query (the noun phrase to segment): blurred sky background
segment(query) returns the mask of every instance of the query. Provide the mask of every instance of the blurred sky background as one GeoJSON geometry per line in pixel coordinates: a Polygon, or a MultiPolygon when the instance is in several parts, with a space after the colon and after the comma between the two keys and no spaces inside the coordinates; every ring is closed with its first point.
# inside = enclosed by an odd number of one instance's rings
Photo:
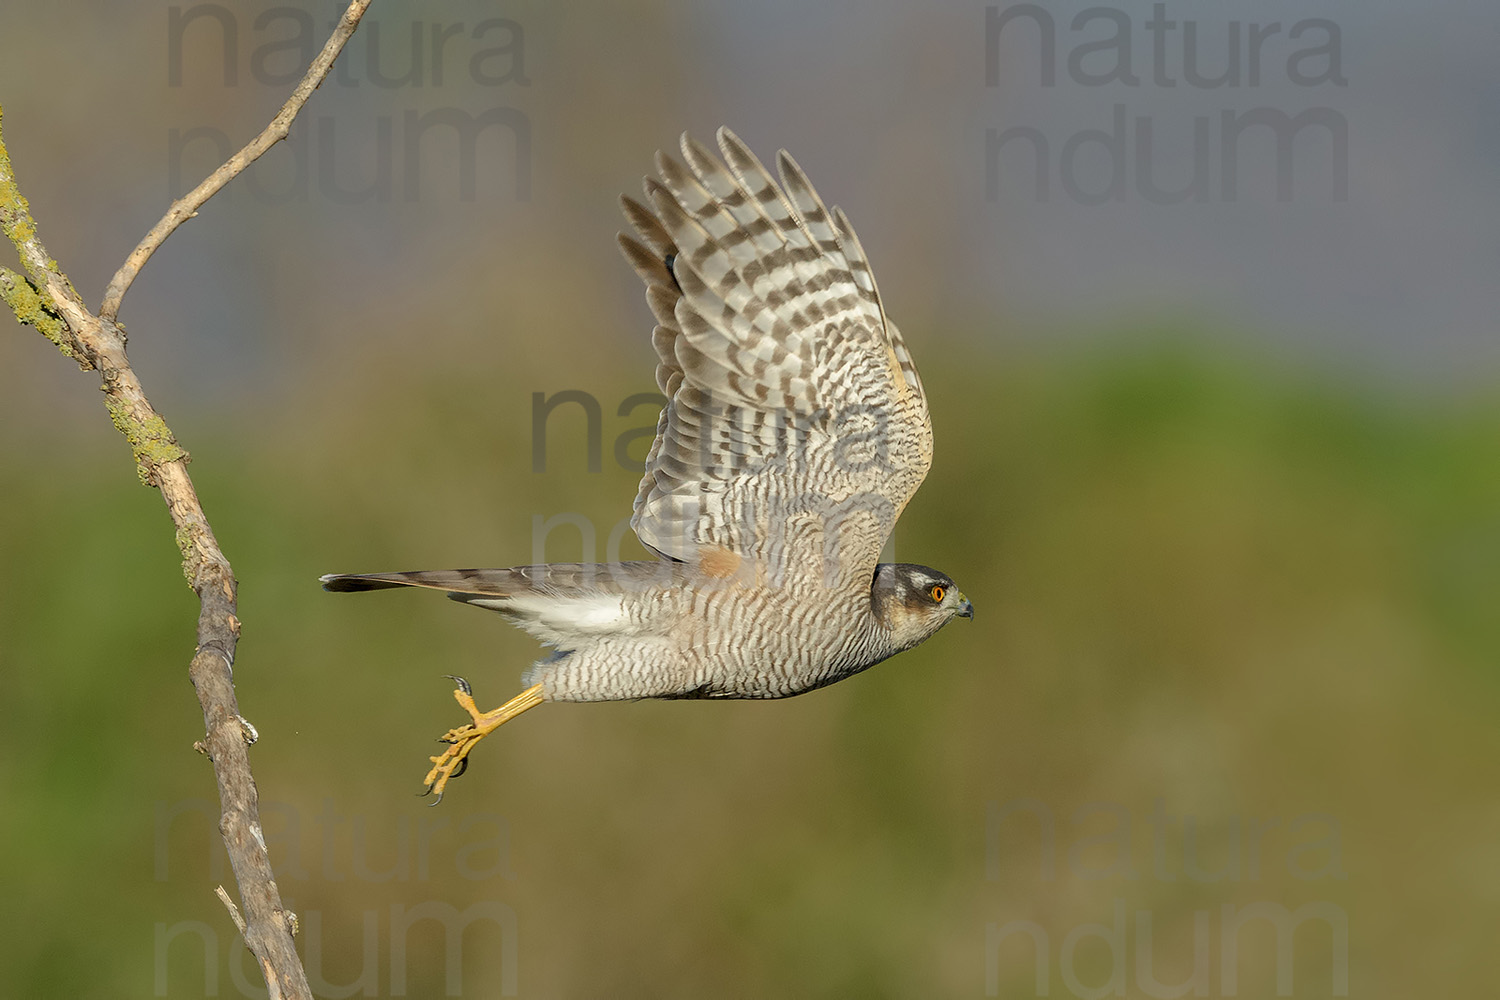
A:
{"type": "MultiPolygon", "coordinates": [[[[193,477],[241,583],[240,703],[265,738],[252,753],[284,890],[318,949],[317,995],[612,996],[1070,996],[1191,981],[1217,995],[1272,996],[1284,971],[1299,996],[1476,995],[1494,981],[1489,950],[1500,900],[1497,705],[1500,582],[1499,81],[1496,11],[1470,2],[902,4],[884,2],[567,4],[379,1],[283,144],[181,227],[144,269],[121,310],[138,376],[193,458],[193,477]],[[506,698],[535,648],[496,619],[416,594],[333,597],[316,590],[318,573],[530,562],[536,521],[572,511],[596,527],[596,549],[561,528],[546,540],[549,559],[596,555],[629,508],[646,442],[615,444],[655,415],[620,403],[653,388],[648,309],[616,246],[618,201],[685,128],[706,141],[727,123],[767,162],[783,146],[854,223],[924,376],[936,429],[936,467],[897,531],[897,556],[944,568],[973,598],[978,616],[853,682],[782,704],[545,707],[490,740],[435,814],[412,799],[432,738],[456,720],[443,673],[467,673],[484,702],[506,698]],[[533,395],[574,389],[602,402],[602,471],[589,474],[582,417],[561,409],[548,428],[547,472],[533,472],[533,395]],[[460,940],[460,983],[435,920],[401,933],[401,913],[439,904],[490,906],[460,940]],[[1233,913],[1312,906],[1285,956],[1265,920],[1232,934],[1233,913]],[[457,114],[496,116],[467,153],[441,123],[457,114]]],[[[209,767],[188,749],[202,727],[186,678],[194,612],[158,496],[139,487],[96,389],[34,331],[0,318],[0,790],[0,878],[9,888],[0,977],[29,997],[254,995],[231,970],[233,931],[215,898],[209,767]]],[[[186,5],[10,3],[0,41],[4,139],[47,246],[88,302],[178,193],[265,126],[343,8],[337,3],[186,5]]]]}

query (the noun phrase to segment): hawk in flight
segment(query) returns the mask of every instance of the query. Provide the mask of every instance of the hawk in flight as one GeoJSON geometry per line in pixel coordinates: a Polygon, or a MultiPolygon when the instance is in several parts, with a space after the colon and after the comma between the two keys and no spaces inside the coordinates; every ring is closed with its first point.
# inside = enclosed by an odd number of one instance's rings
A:
{"type": "Polygon", "coordinates": [[[733,132],[718,131],[722,161],[703,145],[684,135],[681,161],[659,153],[643,200],[621,199],[635,236],[619,236],[623,253],[642,278],[655,320],[656,381],[666,398],[635,503],[631,527],[656,558],[643,561],[323,576],[327,591],[363,591],[405,586],[444,590],[454,600],[496,611],[555,650],[525,672],[525,691],[490,713],[479,711],[461,677],[454,695],[472,721],[448,732],[425,780],[438,799],[482,736],[541,702],[681,698],[781,699],[834,683],[924,641],[955,617],[972,617],[971,604],[944,573],[914,564],[879,564],[880,551],[932,462],[932,432],[924,391],[902,336],[887,317],[867,259],[843,211],[826,208],[795,161],[783,150],[777,156],[780,184],[733,132]]]}

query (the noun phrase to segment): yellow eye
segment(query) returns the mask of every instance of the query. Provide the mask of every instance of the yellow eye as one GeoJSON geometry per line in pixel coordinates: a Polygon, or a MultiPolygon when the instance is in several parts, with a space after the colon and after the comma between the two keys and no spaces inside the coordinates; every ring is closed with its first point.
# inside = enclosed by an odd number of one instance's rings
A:
{"type": "Polygon", "coordinates": [[[941,603],[945,595],[945,588],[940,585],[931,587],[930,595],[934,603],[941,603]]]}

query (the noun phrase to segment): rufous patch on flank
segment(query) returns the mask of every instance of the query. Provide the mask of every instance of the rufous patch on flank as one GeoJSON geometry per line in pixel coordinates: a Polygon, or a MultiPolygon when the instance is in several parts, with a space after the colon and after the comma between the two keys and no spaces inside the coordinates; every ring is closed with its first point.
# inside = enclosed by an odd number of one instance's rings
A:
{"type": "Polygon", "coordinates": [[[714,546],[700,549],[699,558],[699,568],[707,576],[713,578],[726,578],[735,574],[740,567],[742,559],[740,555],[725,548],[714,546]]]}

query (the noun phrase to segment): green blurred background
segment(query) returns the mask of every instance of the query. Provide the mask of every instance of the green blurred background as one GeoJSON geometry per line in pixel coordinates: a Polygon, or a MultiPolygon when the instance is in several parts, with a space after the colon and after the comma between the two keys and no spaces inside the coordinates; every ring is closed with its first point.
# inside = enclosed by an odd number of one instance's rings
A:
{"type": "MultiPolygon", "coordinates": [[[[508,82],[480,85],[455,57],[446,82],[370,87],[365,50],[307,108],[353,145],[336,179],[348,191],[379,175],[378,119],[415,110],[513,108],[530,123],[529,194],[519,198],[509,138],[480,148],[476,197],[465,199],[442,151],[415,199],[393,195],[350,204],[321,187],[316,131],[273,153],[260,194],[239,181],[148,264],[122,313],[145,387],[194,456],[192,475],[241,584],[240,706],[262,735],[252,753],[272,855],[318,995],[1003,997],[1167,994],[1152,982],[1201,984],[1208,995],[1272,996],[1286,974],[1296,997],[1482,995],[1491,985],[1499,888],[1500,408],[1494,325],[1467,241],[1495,213],[1466,121],[1448,106],[1447,143],[1391,158],[1446,93],[1440,81],[1395,102],[1404,54],[1436,62],[1447,33],[1395,41],[1349,4],[1329,14],[1345,26],[1347,88],[1255,91],[1254,104],[1343,108],[1353,128],[1348,200],[1275,200],[1271,160],[1235,202],[1090,206],[984,194],[983,129],[1109,113],[1108,88],[985,87],[982,7],[549,7],[478,3],[443,5],[450,24],[509,17],[525,32],[508,82]],[[615,440],[651,419],[616,407],[652,386],[647,309],[612,244],[616,199],[685,125],[703,137],[724,120],[766,158],[783,143],[856,224],[924,375],[937,434],[937,464],[897,531],[897,557],[944,568],[975,601],[977,618],[848,683],[778,704],[650,703],[544,707],[487,741],[436,811],[414,796],[435,736],[460,719],[443,673],[466,673],[483,704],[509,697],[536,647],[497,618],[423,594],[324,595],[320,573],[530,562],[535,519],[579,513],[605,538],[630,508],[645,441],[614,462],[615,440]],[[565,407],[549,423],[546,472],[533,472],[532,395],[570,389],[602,402],[602,472],[588,473],[583,419],[565,407]],[[264,190],[295,181],[295,149],[311,156],[307,197],[278,201],[264,190]],[[1278,956],[1274,918],[1306,906],[1287,953],[1278,956]],[[1399,253],[1372,237],[1405,232],[1399,253]]],[[[95,387],[32,331],[0,319],[0,884],[0,981],[30,997],[264,995],[212,887],[227,880],[188,667],[195,615],[159,496],[139,486],[95,387]]],[[[167,202],[170,131],[209,125],[241,139],[260,127],[285,92],[253,77],[255,47],[294,33],[291,19],[255,27],[270,5],[223,7],[240,33],[238,84],[224,87],[214,34],[184,34],[182,79],[171,83],[170,8],[97,6],[84,29],[59,4],[13,10],[0,50],[5,139],[50,250],[90,300],[167,202]]],[[[377,43],[396,66],[419,8],[376,3],[377,43]]],[[[1193,112],[1148,89],[1129,96],[1167,124],[1193,112]]],[[[574,532],[557,530],[548,558],[587,557],[574,532]]],[[[1233,3],[1201,21],[1206,34],[1250,13],[1233,3]]],[[[319,45],[336,6],[314,7],[319,45]]],[[[266,53],[262,76],[296,62],[266,53]]]]}

